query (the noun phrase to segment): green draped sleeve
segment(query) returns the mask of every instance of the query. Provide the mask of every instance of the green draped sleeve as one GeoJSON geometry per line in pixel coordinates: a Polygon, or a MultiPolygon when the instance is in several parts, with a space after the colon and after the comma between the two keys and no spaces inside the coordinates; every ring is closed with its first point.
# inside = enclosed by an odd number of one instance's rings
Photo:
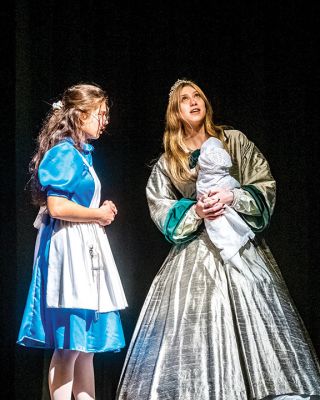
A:
{"type": "Polygon", "coordinates": [[[146,186],[146,195],[151,218],[159,229],[170,243],[178,244],[190,241],[196,236],[196,232],[201,224],[203,219],[197,218],[192,207],[197,201],[194,199],[184,197],[173,184],[164,167],[163,159],[160,159],[154,166],[152,170],[146,186]]]}
{"type": "Polygon", "coordinates": [[[250,194],[254,200],[258,208],[260,215],[254,215],[240,214],[241,218],[242,217],[255,233],[260,233],[269,226],[271,217],[270,210],[263,195],[258,188],[253,185],[245,185],[241,187],[250,194]]]}
{"type": "Polygon", "coordinates": [[[189,199],[185,198],[181,198],[181,199],[174,203],[172,207],[169,210],[165,221],[164,228],[164,234],[166,239],[171,243],[182,243],[191,240],[195,237],[195,234],[191,234],[185,238],[176,238],[177,235],[175,235],[177,229],[186,214],[192,205],[196,203],[196,200],[189,199]]]}

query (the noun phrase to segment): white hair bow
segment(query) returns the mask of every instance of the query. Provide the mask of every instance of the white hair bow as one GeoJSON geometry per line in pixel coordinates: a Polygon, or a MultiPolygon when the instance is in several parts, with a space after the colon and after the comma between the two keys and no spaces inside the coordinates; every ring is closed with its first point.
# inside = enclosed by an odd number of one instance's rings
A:
{"type": "Polygon", "coordinates": [[[52,104],[52,108],[55,110],[58,110],[62,108],[63,105],[61,101],[57,101],[59,102],[55,102],[52,104]]]}

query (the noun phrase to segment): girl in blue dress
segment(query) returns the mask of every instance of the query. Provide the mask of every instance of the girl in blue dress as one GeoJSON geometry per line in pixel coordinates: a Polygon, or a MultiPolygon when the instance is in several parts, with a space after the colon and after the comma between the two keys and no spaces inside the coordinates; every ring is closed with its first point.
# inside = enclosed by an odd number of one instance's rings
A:
{"type": "Polygon", "coordinates": [[[93,356],[95,352],[118,351],[125,346],[123,331],[118,310],[123,309],[128,306],[104,227],[112,223],[117,213],[116,207],[112,201],[106,200],[100,204],[100,183],[92,165],[92,155],[93,147],[88,141],[98,139],[107,126],[109,118],[108,99],[106,93],[97,85],[80,84],[68,88],[64,93],[61,100],[54,104],[45,121],[38,137],[38,148],[30,164],[32,176],[31,180],[33,197],[40,209],[34,225],[39,229],[35,247],[32,279],[19,333],[17,343],[23,346],[54,349],[49,370],[49,389],[52,400],[71,399],[72,393],[75,399],[95,399],[93,356]]]}

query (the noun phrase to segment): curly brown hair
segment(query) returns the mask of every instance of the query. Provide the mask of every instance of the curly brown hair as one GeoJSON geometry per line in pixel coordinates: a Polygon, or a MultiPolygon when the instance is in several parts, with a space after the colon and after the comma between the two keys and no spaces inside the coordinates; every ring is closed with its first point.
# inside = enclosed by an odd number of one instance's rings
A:
{"type": "Polygon", "coordinates": [[[48,113],[43,122],[41,129],[37,138],[37,149],[29,165],[29,170],[31,177],[29,182],[31,190],[32,202],[36,205],[44,205],[46,198],[42,190],[38,177],[38,169],[45,153],[63,139],[69,137],[73,139],[75,147],[80,150],[81,146],[85,139],[84,134],[81,128],[82,124],[83,114],[88,115],[105,101],[107,108],[107,118],[109,112],[108,101],[108,97],[104,90],[99,86],[95,84],[87,84],[81,83],[70,87],[64,91],[60,102],[60,107],[53,107],[48,113]]]}

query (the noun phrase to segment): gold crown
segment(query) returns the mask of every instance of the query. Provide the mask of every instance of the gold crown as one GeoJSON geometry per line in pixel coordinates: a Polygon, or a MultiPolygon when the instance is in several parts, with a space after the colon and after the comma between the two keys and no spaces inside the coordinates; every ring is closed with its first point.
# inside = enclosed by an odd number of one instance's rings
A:
{"type": "Polygon", "coordinates": [[[178,79],[171,87],[169,93],[169,98],[170,98],[175,90],[182,84],[187,84],[191,83],[191,81],[186,79],[178,79]]]}

